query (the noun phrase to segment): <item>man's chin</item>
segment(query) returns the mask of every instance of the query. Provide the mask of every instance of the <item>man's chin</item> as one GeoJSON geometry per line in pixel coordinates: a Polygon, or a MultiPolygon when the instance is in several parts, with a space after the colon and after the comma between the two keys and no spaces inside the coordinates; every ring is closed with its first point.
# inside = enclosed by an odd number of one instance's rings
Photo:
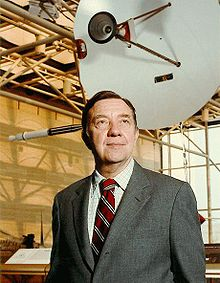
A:
{"type": "Polygon", "coordinates": [[[120,156],[120,154],[117,154],[109,156],[106,160],[107,162],[105,163],[112,164],[121,164],[119,163],[123,164],[127,162],[127,161],[131,159],[129,158],[124,156],[120,156]]]}

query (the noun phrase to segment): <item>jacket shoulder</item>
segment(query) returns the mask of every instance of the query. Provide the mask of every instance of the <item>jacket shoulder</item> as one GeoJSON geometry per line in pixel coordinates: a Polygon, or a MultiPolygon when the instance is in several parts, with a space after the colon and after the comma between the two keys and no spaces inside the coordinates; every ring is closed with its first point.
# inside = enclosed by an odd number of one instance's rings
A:
{"type": "Polygon", "coordinates": [[[76,192],[77,195],[78,190],[89,188],[91,177],[92,176],[88,176],[75,182],[71,184],[57,193],[55,197],[55,198],[60,199],[71,199],[72,197],[76,192]]]}
{"type": "Polygon", "coordinates": [[[138,164],[135,165],[139,167],[138,170],[142,176],[147,176],[147,178],[151,185],[154,189],[156,188],[164,190],[165,187],[167,189],[165,190],[177,191],[182,187],[190,187],[190,185],[186,182],[175,178],[153,170],[147,169],[138,164]]]}
{"type": "Polygon", "coordinates": [[[159,181],[157,182],[169,183],[177,185],[181,185],[180,186],[186,183],[186,182],[181,180],[159,172],[153,171],[148,169],[144,169],[148,172],[146,172],[150,179],[154,181],[154,182],[159,181]]]}

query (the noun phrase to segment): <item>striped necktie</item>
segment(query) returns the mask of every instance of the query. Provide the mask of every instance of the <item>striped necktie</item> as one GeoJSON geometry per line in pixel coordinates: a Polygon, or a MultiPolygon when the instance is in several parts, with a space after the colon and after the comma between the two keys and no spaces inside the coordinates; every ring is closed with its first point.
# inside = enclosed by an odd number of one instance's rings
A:
{"type": "Polygon", "coordinates": [[[92,241],[91,245],[94,257],[95,262],[97,262],[109,230],[111,224],[114,218],[115,212],[115,200],[114,193],[116,182],[114,179],[107,179],[101,182],[100,183],[100,188],[101,198],[100,198],[96,214],[96,216],[94,228],[92,241]]]}

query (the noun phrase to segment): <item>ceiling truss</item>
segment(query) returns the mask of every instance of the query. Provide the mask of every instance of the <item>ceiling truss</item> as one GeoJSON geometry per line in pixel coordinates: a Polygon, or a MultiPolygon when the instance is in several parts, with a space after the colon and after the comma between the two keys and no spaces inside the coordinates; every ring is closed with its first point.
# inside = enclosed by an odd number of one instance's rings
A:
{"type": "MultiPolygon", "coordinates": [[[[58,9],[62,17],[55,21],[47,20],[31,14],[27,11],[30,3],[26,0],[16,0],[12,1],[1,0],[0,16],[1,22],[0,26],[1,34],[1,47],[0,51],[1,63],[1,76],[0,81],[1,91],[7,92],[52,106],[80,115],[87,100],[86,93],[80,82],[79,73],[79,68],[76,42],[73,31],[74,20],[79,1],[77,0],[60,1],[62,7],[58,9]],[[16,37],[16,34],[23,36],[23,41],[16,37]]],[[[219,88],[206,105],[191,117],[182,123],[186,128],[193,127],[204,128],[207,121],[210,124],[219,124],[220,112],[220,90],[219,88]]],[[[165,129],[149,130],[143,130],[142,133],[153,138],[162,139],[164,135],[179,129],[180,124],[165,129]]],[[[57,3],[53,0],[52,3],[57,3]]]]}

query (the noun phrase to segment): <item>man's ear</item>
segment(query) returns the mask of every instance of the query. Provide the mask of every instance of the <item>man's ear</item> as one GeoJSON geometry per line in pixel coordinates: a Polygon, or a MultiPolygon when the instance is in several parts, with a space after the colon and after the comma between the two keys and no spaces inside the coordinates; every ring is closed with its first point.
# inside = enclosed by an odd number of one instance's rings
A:
{"type": "Polygon", "coordinates": [[[139,136],[139,128],[136,128],[135,138],[135,142],[136,142],[139,136]]]}
{"type": "Polygon", "coordinates": [[[90,139],[87,133],[87,131],[86,133],[83,129],[81,135],[84,142],[88,149],[91,150],[92,149],[90,139]]]}

